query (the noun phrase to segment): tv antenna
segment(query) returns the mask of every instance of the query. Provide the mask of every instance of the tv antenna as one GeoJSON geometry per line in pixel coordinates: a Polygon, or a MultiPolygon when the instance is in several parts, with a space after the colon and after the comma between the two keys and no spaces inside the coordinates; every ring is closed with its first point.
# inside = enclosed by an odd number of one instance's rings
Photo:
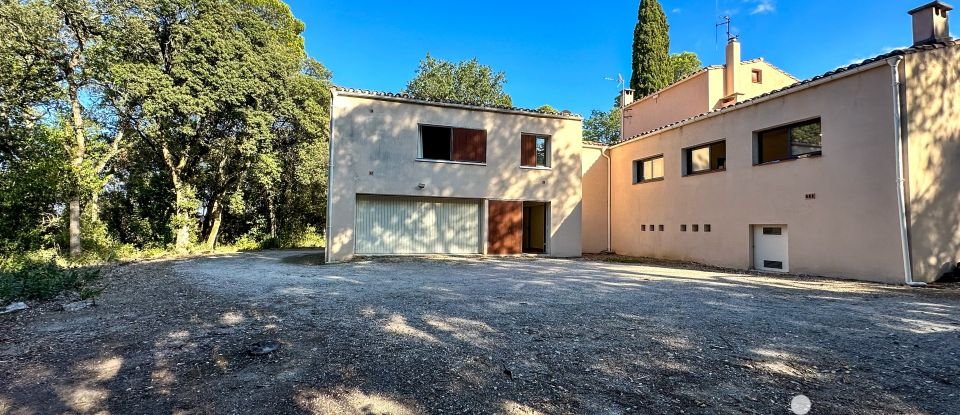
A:
{"type": "MultiPolygon", "coordinates": [[[[721,22],[716,24],[716,28],[719,28],[721,26],[725,26],[726,33],[728,41],[736,39],[738,36],[732,34],[731,29],[731,16],[721,16],[721,22]]],[[[715,37],[716,39],[717,33],[715,28],[715,37]]]]}

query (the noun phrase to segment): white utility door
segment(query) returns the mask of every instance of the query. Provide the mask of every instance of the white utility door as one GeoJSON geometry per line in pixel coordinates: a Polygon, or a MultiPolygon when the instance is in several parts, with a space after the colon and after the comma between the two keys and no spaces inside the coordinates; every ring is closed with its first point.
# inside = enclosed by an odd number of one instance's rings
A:
{"type": "Polygon", "coordinates": [[[787,227],[784,225],[753,225],[753,248],[754,268],[758,270],[778,272],[789,272],[787,227]]]}
{"type": "Polygon", "coordinates": [[[410,198],[358,196],[356,218],[356,239],[355,252],[360,255],[431,254],[480,254],[480,210],[478,201],[464,201],[448,199],[410,198]]]}

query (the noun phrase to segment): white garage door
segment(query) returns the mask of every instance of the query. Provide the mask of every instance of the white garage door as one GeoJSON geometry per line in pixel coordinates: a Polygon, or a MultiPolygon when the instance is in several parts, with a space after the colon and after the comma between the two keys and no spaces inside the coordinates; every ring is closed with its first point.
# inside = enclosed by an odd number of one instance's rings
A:
{"type": "Polygon", "coordinates": [[[478,201],[464,201],[443,199],[381,197],[360,196],[357,200],[356,233],[356,253],[362,255],[391,254],[475,254],[480,253],[480,210],[478,201]]]}

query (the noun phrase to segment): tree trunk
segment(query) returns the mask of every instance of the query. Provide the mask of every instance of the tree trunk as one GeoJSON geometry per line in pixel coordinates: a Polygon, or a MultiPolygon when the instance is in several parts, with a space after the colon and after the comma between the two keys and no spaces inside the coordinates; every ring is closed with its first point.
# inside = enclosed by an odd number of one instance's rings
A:
{"type": "Polygon", "coordinates": [[[188,247],[190,243],[190,231],[191,223],[189,207],[187,204],[188,195],[184,194],[187,190],[182,182],[180,174],[186,163],[186,158],[182,156],[176,161],[173,155],[166,143],[161,144],[161,151],[164,161],[168,168],[170,174],[175,196],[174,216],[172,219],[173,230],[175,231],[175,249],[178,251],[185,251],[188,247]]]}
{"type": "Polygon", "coordinates": [[[267,197],[269,218],[270,234],[271,238],[275,239],[277,231],[277,224],[275,208],[274,199],[272,195],[267,197]]]}
{"type": "Polygon", "coordinates": [[[74,195],[69,202],[69,242],[70,254],[72,257],[76,257],[82,253],[81,240],[80,222],[81,212],[79,195],[74,195]]]}
{"type": "Polygon", "coordinates": [[[209,213],[210,217],[209,234],[208,232],[206,244],[207,246],[211,250],[215,248],[222,220],[222,205],[218,199],[214,199],[211,204],[211,208],[209,213]]]}
{"type": "MultiPolygon", "coordinates": [[[[73,183],[72,196],[69,202],[69,226],[70,256],[75,257],[82,253],[81,238],[81,214],[80,199],[82,190],[79,180],[85,155],[85,140],[83,128],[82,109],[79,99],[79,87],[73,79],[68,79],[68,97],[71,109],[71,124],[74,142],[66,146],[68,153],[71,157],[71,162],[73,170],[73,183]]],[[[73,74],[79,64],[79,58],[76,53],[70,62],[69,74],[73,74]]]]}

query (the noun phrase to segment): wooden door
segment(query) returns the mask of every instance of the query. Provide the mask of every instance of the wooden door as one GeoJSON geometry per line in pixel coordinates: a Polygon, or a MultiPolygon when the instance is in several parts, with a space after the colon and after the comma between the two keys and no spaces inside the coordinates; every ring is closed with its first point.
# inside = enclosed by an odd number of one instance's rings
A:
{"type": "Polygon", "coordinates": [[[523,201],[502,201],[490,200],[488,206],[488,254],[499,255],[518,254],[522,253],[523,225],[523,201]]]}

